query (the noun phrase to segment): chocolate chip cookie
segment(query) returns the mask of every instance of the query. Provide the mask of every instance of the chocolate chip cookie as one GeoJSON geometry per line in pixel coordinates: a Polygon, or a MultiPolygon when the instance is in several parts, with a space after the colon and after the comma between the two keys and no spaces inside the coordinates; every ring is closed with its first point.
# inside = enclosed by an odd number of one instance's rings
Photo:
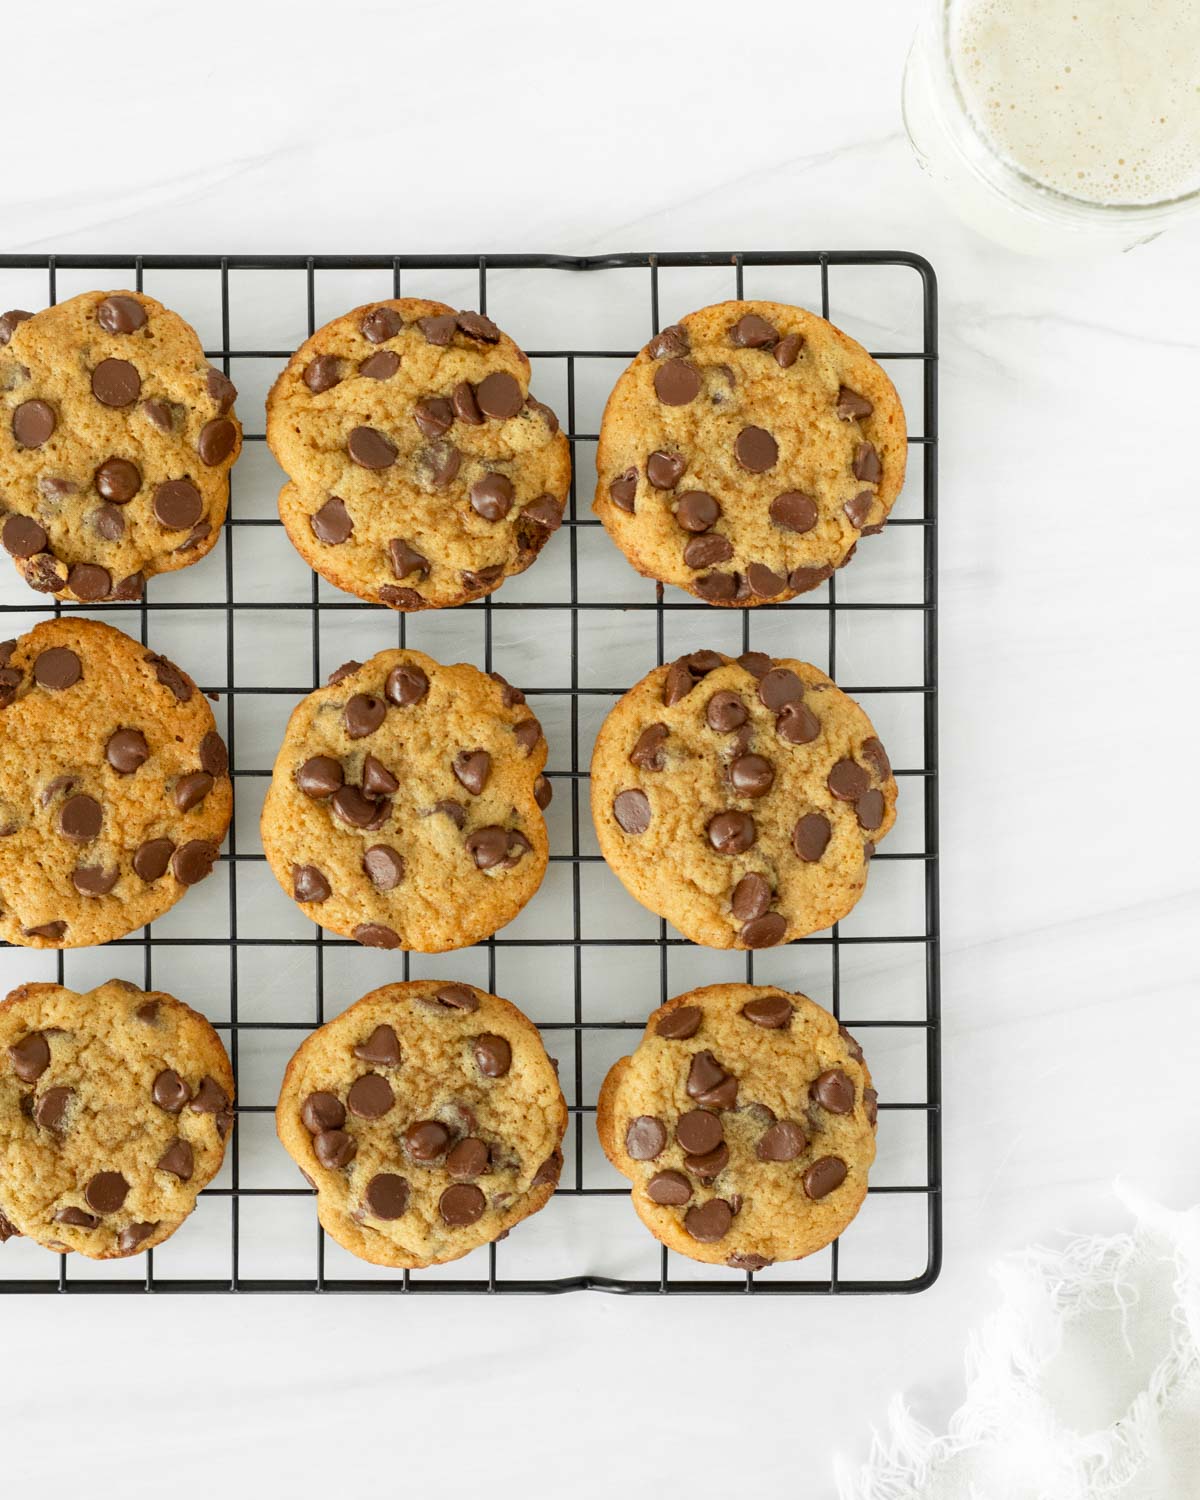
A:
{"type": "Polygon", "coordinates": [[[802,309],[774,302],[732,301],[704,308],[657,334],[623,373],[608,400],[599,437],[595,512],[637,570],[715,605],[741,607],[786,600],[816,587],[850,559],[860,537],[881,531],[903,484],[907,452],[904,414],[892,382],[862,347],[826,321],[802,309]]]}
{"type": "Polygon", "coordinates": [[[145,578],[192,564],[214,547],[228,504],[229,472],[241,448],[241,429],[232,409],[237,390],[225,375],[208,364],[195,331],[179,316],[142,292],[89,292],[35,314],[11,310],[0,319],[0,540],[33,590],[86,602],[139,599],[145,578]]]}
{"type": "Polygon", "coordinates": [[[324,1229],[347,1250],[376,1265],[415,1268],[451,1261],[499,1237],[548,1202],[560,1176],[567,1111],[554,1069],[535,1026],[511,1003],[469,985],[428,981],[386,985],[370,993],[304,1041],[286,1070],[276,1113],[278,1137],[317,1192],[318,1217],[324,1229]]]}
{"type": "Polygon", "coordinates": [[[292,712],[262,814],[262,838],[268,861],[285,891],[321,926],[370,946],[439,952],[474,944],[510,921],[538,889],[547,866],[548,846],[542,811],[550,801],[550,784],[541,773],[548,753],[540,726],[518,689],[465,663],[446,667],[415,650],[388,650],[363,663],[348,662],[292,712]]]}
{"type": "Polygon", "coordinates": [[[596,1119],[602,1146],[615,1167],[633,1183],[633,1205],[646,1226],[663,1244],[695,1260],[753,1271],[777,1261],[797,1259],[823,1248],[845,1229],[863,1202],[875,1149],[877,1098],[860,1046],[829,1012],[803,995],[743,984],[717,984],[673,998],[652,1014],[636,1051],[614,1064],[601,1088],[596,1119]]]}
{"type": "Polygon", "coordinates": [[[275,384],[268,400],[267,440],[290,480],[280,494],[280,515],[294,545],[317,573],[344,590],[403,612],[449,606],[490,594],[507,578],[528,568],[561,520],[570,480],[569,448],[553,412],[529,394],[529,360],[488,317],[420,299],[406,298],[368,304],[328,323],[301,346],[275,384]]]}
{"type": "Polygon", "coordinates": [[[849,912],[865,889],[869,858],[894,823],[897,789],[885,751],[863,710],[812,664],[749,652],[736,659],[700,650],[651,672],[619,700],[599,730],[591,766],[592,813],[602,854],[630,894],[693,941],[715,948],[763,948],[787,942],[831,925],[849,912]]]}
{"type": "Polygon", "coordinates": [[[187,673],[114,628],[75,614],[41,623],[19,640],[0,643],[0,939],[38,948],[69,948],[108,942],[159,917],[213,869],[233,808],[228,758],[208,704],[187,673]]]}
{"type": "Polygon", "coordinates": [[[232,1068],[221,1041],[206,1018],[171,996],[114,979],[83,995],[50,983],[21,985],[0,1006],[0,1240],[20,1233],[55,1251],[77,1251],[93,1260],[124,1257],[156,1247],[174,1233],[194,1208],[197,1195],[219,1170],[234,1117],[232,1068]]]}

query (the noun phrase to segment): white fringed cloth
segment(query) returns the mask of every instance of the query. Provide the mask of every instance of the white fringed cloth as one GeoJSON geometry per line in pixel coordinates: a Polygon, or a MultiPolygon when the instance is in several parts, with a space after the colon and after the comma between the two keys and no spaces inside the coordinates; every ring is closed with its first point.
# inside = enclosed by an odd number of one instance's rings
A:
{"type": "Polygon", "coordinates": [[[1130,1234],[1074,1240],[1059,1249],[1035,1248],[1000,1265],[1001,1306],[971,1339],[966,1354],[966,1397],[941,1437],[919,1424],[899,1397],[890,1408],[887,1433],[876,1436],[869,1462],[860,1469],[838,1464],[840,1500],[1134,1500],[1196,1500],[1200,1495],[1200,1208],[1175,1213],[1118,1186],[1117,1193],[1136,1221],[1130,1234]]]}

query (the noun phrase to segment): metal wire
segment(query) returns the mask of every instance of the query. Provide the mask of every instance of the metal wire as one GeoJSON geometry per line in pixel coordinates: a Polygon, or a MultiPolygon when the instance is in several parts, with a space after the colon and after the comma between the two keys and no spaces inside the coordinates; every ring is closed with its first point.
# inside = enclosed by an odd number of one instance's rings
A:
{"type": "MultiPolygon", "coordinates": [[[[922,300],[921,349],[873,351],[877,360],[922,362],[921,429],[908,443],[924,450],[922,514],[888,523],[922,529],[924,589],[920,603],[871,604],[838,599],[836,574],[828,581],[826,598],[756,606],[755,616],[782,610],[826,612],[829,674],[836,675],[839,616],[856,610],[919,611],[923,622],[923,682],[904,686],[839,684],[848,692],[919,694],[923,704],[923,764],[895,772],[924,784],[924,844],[919,853],[877,853],[875,861],[916,861],[924,868],[924,925],[922,934],[845,935],[837,927],[795,944],[831,948],[832,1010],[841,1016],[841,949],[853,945],[920,944],[924,951],[925,1009],[919,1020],[853,1016],[845,1019],[855,1030],[906,1029],[925,1034],[925,1099],[921,1102],[879,1100],[883,1130],[889,1116],[912,1112],[925,1115],[925,1182],[870,1187],[869,1196],[916,1195],[926,1198],[926,1266],[913,1278],[847,1280],[839,1275],[839,1242],[832,1244],[828,1276],[764,1277],[748,1273],[701,1281],[673,1269],[687,1264],[662,1248],[658,1278],[630,1280],[590,1274],[541,1279],[500,1275],[498,1246],[489,1245],[487,1275],[453,1278],[411,1272],[335,1280],[325,1276],[325,1235],[318,1230],[314,1277],[247,1278],[240,1272],[240,1203],[248,1199],[313,1197],[309,1189],[250,1187],[241,1183],[238,1130],[229,1143],[230,1187],[204,1189],[201,1197],[230,1200],[229,1276],[172,1280],[155,1276],[153,1251],[132,1265],[129,1278],[72,1279],[62,1254],[56,1276],[28,1280],[0,1275],[0,1291],[91,1294],[251,1292],[345,1292],[530,1294],[591,1290],[654,1295],[824,1295],[913,1293],[936,1280],[942,1256],[937,664],[937,288],[933,268],[923,258],[902,251],[617,254],[575,258],[549,255],[269,256],[0,255],[0,271],[44,270],[49,304],[56,302],[58,271],[130,272],[139,291],[145,270],[210,272],[220,280],[221,346],[206,353],[229,373],[232,361],[250,358],[288,359],[292,351],[240,347],[232,334],[229,273],[252,270],[292,273],[304,279],[309,333],[316,327],[316,276],[324,271],[390,271],[396,297],[405,271],[476,271],[479,311],[486,311],[489,271],[639,269],[648,274],[648,335],[659,330],[659,270],[729,267],[732,295],[741,298],[746,267],[818,267],[822,315],[830,314],[830,269],[852,266],[909,267],[920,280],[922,300]]],[[[654,602],[579,599],[579,530],[601,524],[581,511],[574,470],[566,515],[570,602],[485,600],[463,607],[483,614],[483,668],[492,667],[494,616],[504,611],[570,610],[570,684],[526,689],[526,694],[570,696],[570,762],[546,775],[569,788],[572,817],[570,848],[549,856],[571,866],[572,932],[555,939],[492,938],[486,941],[488,987],[494,989],[497,951],[509,948],[571,948],[574,991],[571,1021],[543,1023],[542,1029],[571,1035],[575,1074],[568,1104],[575,1147],[556,1196],[626,1199],[628,1188],[585,1185],[582,1129],[596,1109],[584,1094],[584,1035],[593,1032],[642,1030],[645,1018],[614,1021],[589,1018],[584,998],[584,950],[653,947],[659,949],[660,1002],[669,998],[669,952],[690,945],[660,921],[656,938],[584,937],[582,867],[604,861],[580,848],[581,784],[589,775],[580,762],[580,701],[588,697],[617,697],[629,686],[593,687],[579,684],[580,615],[592,611],[652,613],[657,663],[665,661],[665,620],[675,612],[711,619],[710,606],[699,601],[665,600],[659,584],[654,602]]],[[[149,642],[150,616],[175,610],[224,612],[226,629],[225,682],[204,687],[227,701],[226,738],[234,783],[271,772],[237,767],[237,705],[241,695],[299,697],[321,685],[321,617],[347,611],[378,612],[378,606],[351,600],[323,600],[315,572],[308,601],[240,602],[235,589],[234,552],[240,527],[280,525],[278,521],[237,515],[236,469],[228,514],[223,599],[179,603],[152,599],[153,581],[136,609],[141,641],[149,642]],[[235,681],[235,637],[240,610],[309,613],[313,680],[291,686],[249,687],[235,681]]],[[[306,1032],[325,1020],[325,958],[329,948],[357,946],[314,929],[312,938],[266,938],[238,935],[238,867],[266,857],[238,849],[235,823],[221,861],[228,866],[228,936],[156,937],[150,926],[111,945],[143,949],[143,987],[152,988],[153,954],[157,948],[206,946],[230,949],[230,1011],[225,1030],[236,1077],[240,1036],[245,1032],[306,1032]],[[238,954],[242,948],[311,948],[314,956],[313,1013],[280,1022],[239,1018],[238,954]]],[[[531,358],[565,362],[567,436],[573,448],[597,436],[576,431],[576,363],[581,360],[629,360],[635,350],[560,348],[528,351],[531,358]]],[[[271,1113],[272,1105],[237,1104],[238,1117],[271,1113]]],[[[750,610],[742,610],[742,650],[750,647],[750,610]]],[[[0,614],[32,612],[25,605],[0,605],[0,614]]],[[[753,983],[754,954],[745,954],[745,978],[753,983]]],[[[64,983],[64,953],[56,954],[58,983],[64,983]]],[[[405,645],[406,617],[399,614],[398,644],[405,645]]],[[[55,616],[80,607],[55,600],[55,616]]],[[[410,959],[405,953],[401,977],[409,978],[410,959]]],[[[265,440],[257,432],[244,434],[247,443],[265,440]]]]}

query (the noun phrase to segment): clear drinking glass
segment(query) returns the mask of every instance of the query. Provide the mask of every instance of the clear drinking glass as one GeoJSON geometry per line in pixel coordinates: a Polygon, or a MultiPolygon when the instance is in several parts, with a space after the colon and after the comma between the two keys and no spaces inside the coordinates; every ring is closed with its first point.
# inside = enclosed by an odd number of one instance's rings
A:
{"type": "MultiPolygon", "coordinates": [[[[1128,249],[1156,237],[1170,225],[1200,209],[1200,184],[1186,163],[1200,162],[1200,52],[1180,53],[1168,49],[1176,32],[1200,34],[1200,7],[1195,0],[1075,0],[1078,14],[1070,14],[1069,0],[1048,4],[1043,0],[929,0],[907,61],[901,94],[905,127],[918,161],[960,217],[982,233],[1014,249],[1030,254],[1073,255],[1128,249]],[[1067,161],[1072,149],[1069,140],[1055,141],[1054,132],[1063,126],[1056,96],[1061,89],[1089,88],[1098,99],[1119,89],[1123,106],[1136,110],[1144,99],[1147,119],[1157,105],[1158,82],[1131,71],[1129,49],[1120,45],[1121,25],[1138,27],[1139,62],[1151,65],[1155,57],[1174,66],[1170,154],[1165,145],[1157,177],[1152,144],[1149,153],[1151,184],[1161,181],[1168,190],[1158,201],[1096,201],[1040,179],[973,118],[961,61],[955,51],[963,5],[986,9],[989,21],[1000,11],[1006,25],[1021,27],[1021,47],[1044,67],[1009,72],[1014,96],[1020,98],[1026,124],[1037,128],[1039,111],[1044,111],[1046,152],[1067,161]],[[1084,37],[1086,79],[1080,79],[1079,50],[1069,28],[1072,22],[1091,29],[1084,37]],[[1061,83],[1050,81],[1061,70],[1061,83]]],[[[1097,143],[1087,141],[1086,121],[1073,120],[1070,131],[1092,155],[1112,151],[1114,168],[1120,161],[1111,123],[1096,131],[1097,143]]],[[[987,103],[993,109],[1019,107],[1006,99],[1003,75],[988,80],[987,103]]],[[[1011,56],[1001,45],[982,58],[982,66],[1008,67],[1011,56]]],[[[974,88],[976,106],[982,91],[976,78],[974,88]]]]}

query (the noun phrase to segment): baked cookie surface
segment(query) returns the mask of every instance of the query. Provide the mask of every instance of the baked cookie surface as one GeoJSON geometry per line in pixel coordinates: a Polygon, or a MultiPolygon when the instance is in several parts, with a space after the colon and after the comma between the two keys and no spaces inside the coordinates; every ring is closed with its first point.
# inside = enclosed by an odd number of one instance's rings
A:
{"type": "Polygon", "coordinates": [[[92,1259],[118,1258],[148,1250],[166,1240],[192,1211],[198,1193],[219,1171],[233,1120],[233,1077],[229,1059],[216,1032],[203,1016],[173,997],[114,979],[83,995],[53,984],[25,984],[0,1004],[0,1239],[20,1233],[53,1250],[76,1251],[92,1259]]]}
{"type": "Polygon", "coordinates": [[[903,484],[907,453],[904,413],[889,377],[861,346],[832,325],[803,309],[775,302],[732,301],[700,309],[655,336],[620,377],[607,402],[599,436],[595,512],[637,570],[716,605],[738,607],[788,599],[814,588],[849,560],[860,537],[881,531],[903,484]]]}
{"type": "Polygon", "coordinates": [[[416,650],[390,650],[337,669],[328,685],[303,699],[291,716],[264,805],[261,827],[264,850],[281,887],[321,926],[371,946],[439,952],[476,943],[510,921],[538,889],[547,866],[548,844],[542,810],[550,801],[550,784],[541,773],[548,754],[540,726],[517,689],[466,664],[444,666],[416,650]]]}
{"type": "Polygon", "coordinates": [[[567,1112],[555,1070],[535,1026],[511,1003],[469,985],[429,981],[386,985],[372,992],[306,1039],[287,1067],[276,1113],[279,1138],[317,1192],[318,1217],[325,1230],[346,1249],[373,1264],[414,1268],[451,1261],[497,1238],[549,1201],[559,1178],[567,1112]]]}
{"type": "Polygon", "coordinates": [[[232,408],[237,392],[226,376],[208,364],[197,334],[182,318],[145,293],[89,292],[38,313],[8,312],[0,319],[0,541],[33,589],[86,602],[139,599],[145,578],[194,563],[214,547],[228,506],[229,472],[241,449],[241,429],[232,408]]]}
{"type": "Polygon", "coordinates": [[[650,1231],[668,1247],[696,1260],[750,1270],[812,1254],[840,1235],[862,1204],[875,1151],[877,1100],[860,1046],[829,1012],[805,996],[746,984],[717,984],[673,998],[652,1014],[638,1048],[611,1068],[599,1094],[597,1124],[601,1143],[612,1164],[633,1183],[633,1206],[650,1231]]]}
{"type": "Polygon", "coordinates": [[[738,658],[701,650],[652,671],[616,703],[597,735],[591,766],[592,814],[602,854],[630,894],[693,941],[715,948],[761,948],[787,942],[831,925],[851,909],[865,889],[869,856],[894,823],[897,789],[886,753],[864,711],[812,664],[750,652],[738,658]]]}
{"type": "Polygon", "coordinates": [[[569,446],[552,411],[529,395],[530,361],[487,317],[423,299],[403,298],[363,305],[323,326],[302,345],[279,377],[268,398],[267,439],[290,481],[280,493],[279,511],[289,537],[306,561],[328,581],[353,594],[405,611],[448,606],[484,596],[530,565],[561,520],[570,482],[569,446]]]}
{"type": "Polygon", "coordinates": [[[111,626],[74,614],[43,622],[18,640],[0,643],[0,937],[11,943],[39,948],[70,948],[106,942],[156,919],[212,870],[233,809],[228,757],[207,701],[186,672],[111,626]]]}

